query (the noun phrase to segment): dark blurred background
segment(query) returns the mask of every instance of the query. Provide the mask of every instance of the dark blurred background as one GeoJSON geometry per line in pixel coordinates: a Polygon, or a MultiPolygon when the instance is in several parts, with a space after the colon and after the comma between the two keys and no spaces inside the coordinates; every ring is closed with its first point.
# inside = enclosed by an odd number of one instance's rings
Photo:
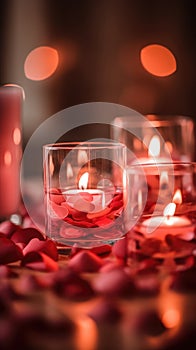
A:
{"type": "Polygon", "coordinates": [[[172,0],[168,1],[114,0],[101,1],[85,0],[0,0],[0,85],[11,83],[21,85],[25,92],[25,96],[23,116],[23,130],[25,143],[41,122],[55,113],[67,107],[82,103],[99,101],[118,103],[132,108],[143,114],[178,114],[190,116],[196,119],[196,92],[195,88],[196,76],[196,45],[195,41],[196,31],[194,1],[183,1],[172,0]],[[52,75],[45,79],[35,80],[25,76],[24,65],[28,55],[34,49],[41,46],[48,46],[57,50],[59,58],[58,66],[52,75]],[[141,63],[140,54],[142,48],[151,44],[159,44],[169,49],[175,57],[177,67],[175,73],[165,76],[157,76],[148,72],[141,63]]]}

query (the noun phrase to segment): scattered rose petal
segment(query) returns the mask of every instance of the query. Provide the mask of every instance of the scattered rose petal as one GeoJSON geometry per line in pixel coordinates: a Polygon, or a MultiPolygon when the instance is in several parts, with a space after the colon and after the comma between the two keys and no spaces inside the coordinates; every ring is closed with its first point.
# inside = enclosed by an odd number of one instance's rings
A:
{"type": "Polygon", "coordinates": [[[19,275],[8,266],[6,265],[0,265],[0,278],[7,278],[12,277],[10,278],[16,277],[19,275]]]}
{"type": "Polygon", "coordinates": [[[191,269],[174,273],[172,277],[172,280],[170,284],[170,288],[178,292],[186,292],[184,293],[195,292],[196,290],[196,277],[195,279],[196,273],[196,267],[192,267],[191,269]]]}
{"type": "Polygon", "coordinates": [[[16,243],[24,243],[25,245],[29,243],[30,240],[34,238],[38,238],[40,240],[44,240],[44,237],[42,233],[36,229],[34,228],[28,228],[22,229],[23,228],[16,230],[13,234],[11,238],[12,241],[16,243]]]}
{"type": "Polygon", "coordinates": [[[161,334],[166,330],[156,311],[152,310],[148,310],[146,311],[140,312],[136,315],[134,315],[134,317],[131,321],[130,325],[133,331],[138,333],[140,334],[152,336],[157,336],[161,334]]]}
{"type": "Polygon", "coordinates": [[[68,269],[64,270],[58,271],[55,277],[54,289],[59,296],[78,301],[87,300],[93,296],[94,296],[94,293],[92,288],[88,281],[84,279],[78,275],[74,272],[68,269]]]}
{"type": "Polygon", "coordinates": [[[42,241],[36,238],[33,238],[25,247],[23,250],[23,254],[25,255],[29,253],[34,251],[39,252],[41,252],[47,255],[51,258],[56,261],[58,260],[58,253],[57,248],[54,242],[50,240],[48,240],[42,241]]]}
{"type": "Polygon", "coordinates": [[[14,262],[15,262],[21,259],[23,255],[21,250],[20,248],[16,246],[16,244],[9,239],[5,237],[1,237],[0,235],[0,264],[8,264],[14,262]]]}
{"type": "Polygon", "coordinates": [[[41,252],[37,252],[33,251],[35,252],[30,252],[26,254],[23,258],[21,262],[21,266],[25,266],[26,267],[34,270],[45,271],[56,271],[58,270],[58,266],[57,262],[52,259],[47,255],[41,252]]]}
{"type": "Polygon", "coordinates": [[[100,323],[116,323],[121,320],[122,314],[122,313],[117,304],[111,302],[107,300],[100,300],[102,301],[98,301],[92,309],[88,312],[88,316],[92,318],[95,322],[100,323]]]}
{"type": "Polygon", "coordinates": [[[10,221],[5,221],[1,223],[0,224],[0,233],[1,233],[5,234],[7,238],[10,238],[11,236],[14,232],[15,231],[19,228],[19,226],[15,224],[10,221]]]}
{"type": "Polygon", "coordinates": [[[146,276],[144,275],[135,279],[135,285],[138,292],[137,294],[138,296],[140,295],[145,297],[148,296],[153,296],[158,295],[158,294],[160,291],[160,282],[155,274],[150,276],[151,275],[146,276]]]}
{"type": "Polygon", "coordinates": [[[163,243],[161,240],[154,238],[148,238],[146,239],[140,243],[142,253],[146,255],[146,256],[150,256],[158,252],[160,252],[162,247],[163,243]]]}
{"type": "Polygon", "coordinates": [[[166,235],[165,239],[169,247],[173,250],[179,253],[181,253],[181,256],[191,255],[196,248],[196,243],[194,242],[186,241],[173,235],[169,234],[167,235],[166,235]]]}
{"type": "Polygon", "coordinates": [[[82,250],[77,254],[69,261],[68,266],[72,268],[75,271],[79,273],[86,272],[97,272],[103,264],[103,260],[93,253],[89,251],[82,250]]]}
{"type": "Polygon", "coordinates": [[[118,268],[118,269],[105,273],[103,273],[97,276],[96,277],[93,282],[93,286],[96,292],[107,296],[118,297],[125,297],[132,296],[135,291],[135,288],[132,280],[123,270],[118,268]]]}
{"type": "Polygon", "coordinates": [[[112,248],[112,253],[118,258],[122,259],[126,259],[127,255],[127,245],[128,243],[126,235],[125,237],[121,239],[116,242],[115,243],[112,248]]]}

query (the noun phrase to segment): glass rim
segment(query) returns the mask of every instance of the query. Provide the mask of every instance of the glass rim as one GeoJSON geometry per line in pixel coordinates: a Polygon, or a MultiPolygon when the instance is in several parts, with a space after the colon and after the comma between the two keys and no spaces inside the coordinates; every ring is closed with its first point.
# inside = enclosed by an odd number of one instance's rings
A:
{"type": "Polygon", "coordinates": [[[51,143],[43,145],[43,149],[46,150],[71,150],[75,148],[80,149],[86,150],[89,149],[108,149],[122,148],[126,149],[126,145],[122,143],[118,142],[111,141],[86,141],[82,142],[72,141],[74,142],[69,142],[51,143]]]}
{"type": "Polygon", "coordinates": [[[131,120],[131,116],[126,115],[122,116],[118,116],[113,119],[112,126],[120,127],[121,128],[125,128],[131,124],[131,126],[136,127],[141,127],[141,123],[145,126],[145,124],[151,123],[153,125],[147,125],[147,127],[160,127],[168,125],[168,124],[172,126],[179,125],[185,121],[190,123],[193,124],[193,119],[189,116],[177,114],[160,114],[156,113],[158,114],[151,114],[141,115],[147,120],[137,120],[137,116],[132,119],[131,120]]]}
{"type": "Polygon", "coordinates": [[[127,172],[129,169],[138,168],[152,168],[167,167],[171,167],[180,166],[184,168],[191,167],[196,167],[196,161],[175,161],[171,160],[170,163],[168,159],[168,162],[155,162],[143,163],[139,163],[139,161],[136,163],[127,165],[127,172]]]}

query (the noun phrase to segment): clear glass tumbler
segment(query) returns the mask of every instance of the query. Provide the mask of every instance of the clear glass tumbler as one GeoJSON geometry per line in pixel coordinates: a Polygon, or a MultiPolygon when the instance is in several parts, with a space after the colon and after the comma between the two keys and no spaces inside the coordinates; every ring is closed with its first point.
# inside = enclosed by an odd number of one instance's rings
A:
{"type": "Polygon", "coordinates": [[[45,145],[43,157],[44,171],[45,211],[46,225],[46,234],[58,244],[61,245],[90,248],[112,242],[117,240],[125,234],[123,224],[124,200],[123,190],[126,182],[125,170],[126,164],[126,148],[123,144],[108,142],[93,142],[79,143],[61,143],[45,145]]]}
{"type": "Polygon", "coordinates": [[[177,115],[157,115],[138,116],[127,116],[116,117],[111,124],[111,138],[126,145],[129,151],[128,154],[128,163],[130,164],[134,162],[145,163],[150,163],[154,161],[159,163],[163,162],[167,162],[171,160],[176,161],[194,161],[195,152],[194,145],[194,122],[190,117],[177,115]]]}
{"type": "Polygon", "coordinates": [[[192,162],[184,163],[180,162],[173,163],[151,164],[137,165],[129,166],[127,173],[127,190],[128,202],[125,220],[125,226],[128,233],[129,241],[129,255],[140,260],[148,258],[153,259],[158,263],[165,261],[172,262],[174,267],[180,264],[186,263],[186,259],[192,257],[194,262],[194,257],[196,250],[196,236],[195,232],[196,226],[196,163],[192,162]],[[133,220],[137,220],[136,224],[132,225],[133,220]]]}

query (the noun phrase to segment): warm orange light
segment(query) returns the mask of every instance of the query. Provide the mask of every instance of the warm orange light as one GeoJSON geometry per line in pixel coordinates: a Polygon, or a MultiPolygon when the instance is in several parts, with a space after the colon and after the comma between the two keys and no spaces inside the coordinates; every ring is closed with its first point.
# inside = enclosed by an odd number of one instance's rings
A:
{"type": "Polygon", "coordinates": [[[178,310],[174,309],[169,309],[165,311],[162,316],[162,321],[165,327],[171,329],[169,328],[173,328],[179,325],[180,321],[180,312],[178,310]]]}
{"type": "Polygon", "coordinates": [[[153,75],[160,77],[164,77],[168,76],[172,74],[176,71],[177,67],[176,60],[173,54],[169,49],[164,46],[155,44],[150,45],[146,46],[141,50],[140,55],[141,63],[146,70],[153,75]]]}
{"type": "Polygon", "coordinates": [[[80,177],[79,183],[79,185],[78,183],[80,189],[87,189],[88,184],[89,174],[90,173],[86,172],[80,177]]]}
{"type": "Polygon", "coordinates": [[[91,350],[96,349],[98,332],[97,329],[97,327],[94,321],[88,317],[84,316],[82,317],[81,317],[77,320],[77,324],[76,335],[75,339],[76,347],[79,350],[91,350]]]}
{"type": "Polygon", "coordinates": [[[12,162],[12,156],[10,152],[11,151],[6,151],[4,154],[4,162],[6,166],[10,166],[12,162]]]}
{"type": "Polygon", "coordinates": [[[176,204],[181,204],[182,202],[182,194],[180,189],[177,189],[173,197],[173,202],[176,204]]]}
{"type": "Polygon", "coordinates": [[[15,145],[19,145],[21,140],[21,132],[19,128],[15,128],[13,132],[13,140],[15,144],[15,145]]]}
{"type": "Polygon", "coordinates": [[[24,71],[27,78],[33,80],[38,81],[43,80],[51,76],[56,70],[59,62],[59,58],[57,50],[51,47],[43,46],[42,47],[38,47],[30,52],[27,57],[24,64],[24,71]]]}
{"type": "Polygon", "coordinates": [[[156,136],[153,136],[150,142],[149,146],[148,155],[151,156],[156,157],[160,155],[160,141],[159,136],[155,135],[156,136]]]}

